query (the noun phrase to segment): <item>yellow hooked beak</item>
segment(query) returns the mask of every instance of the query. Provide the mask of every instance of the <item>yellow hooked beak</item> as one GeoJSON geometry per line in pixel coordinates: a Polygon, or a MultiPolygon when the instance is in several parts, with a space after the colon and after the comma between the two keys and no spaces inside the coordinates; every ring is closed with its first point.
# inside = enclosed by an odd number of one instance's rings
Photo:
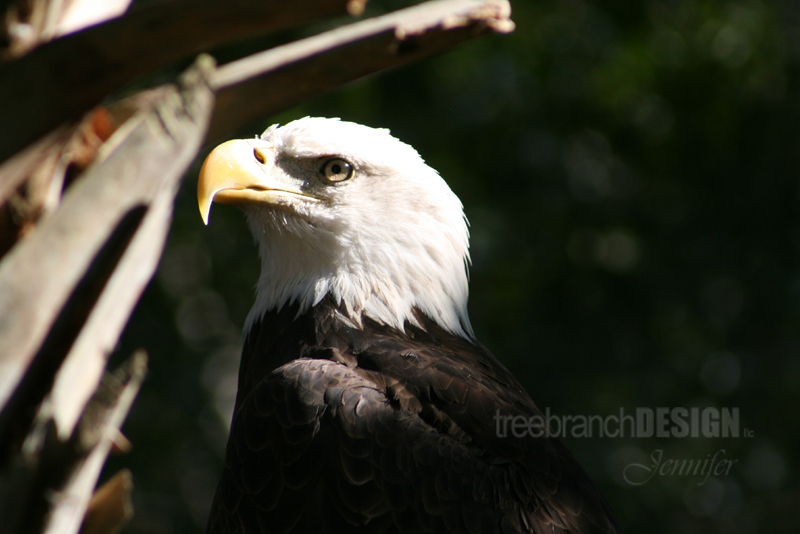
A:
{"type": "Polygon", "coordinates": [[[292,211],[298,196],[308,201],[315,201],[315,198],[300,190],[294,185],[276,179],[270,171],[272,155],[270,147],[259,147],[246,140],[232,140],[219,145],[208,155],[200,171],[198,183],[198,203],[202,219],[207,225],[212,202],[237,205],[256,204],[267,205],[292,211]]]}

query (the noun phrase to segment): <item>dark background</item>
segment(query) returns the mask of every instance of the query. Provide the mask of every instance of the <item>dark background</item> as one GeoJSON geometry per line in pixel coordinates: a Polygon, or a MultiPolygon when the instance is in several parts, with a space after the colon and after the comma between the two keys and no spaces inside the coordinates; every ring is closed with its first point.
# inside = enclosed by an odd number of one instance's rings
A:
{"type": "MultiPolygon", "coordinates": [[[[516,33],[484,38],[442,56],[364,80],[273,117],[261,118],[239,136],[250,137],[271,124],[310,115],[332,116],[385,128],[415,147],[460,196],[472,226],[471,317],[477,335],[523,383],[539,406],[556,414],[609,416],[641,407],[739,407],[741,425],[752,431],[752,438],[569,438],[565,440],[610,502],[629,533],[758,533],[800,531],[800,496],[797,465],[800,430],[800,3],[793,1],[567,1],[513,2],[516,33]],[[631,485],[621,476],[627,464],[648,463],[658,449],[667,458],[703,460],[716,453],[735,461],[726,477],[655,476],[643,485],[631,485]]],[[[115,356],[116,362],[142,346],[150,353],[151,371],[124,429],[134,446],[132,454],[112,459],[104,477],[125,466],[134,470],[136,516],[125,532],[158,534],[201,532],[218,477],[235,388],[242,324],[251,304],[258,271],[257,254],[239,211],[215,205],[209,227],[202,226],[194,194],[201,156],[184,181],[169,242],[157,274],[133,316],[115,356]]],[[[264,40],[217,52],[221,61],[270,44],[264,40]]],[[[373,1],[372,11],[397,9],[402,3],[373,1]]]]}

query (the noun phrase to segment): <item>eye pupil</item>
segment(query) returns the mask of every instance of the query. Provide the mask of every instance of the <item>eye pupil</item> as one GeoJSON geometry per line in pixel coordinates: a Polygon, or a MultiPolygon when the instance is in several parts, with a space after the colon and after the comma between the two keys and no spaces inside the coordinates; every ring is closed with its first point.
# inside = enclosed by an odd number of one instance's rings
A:
{"type": "Polygon", "coordinates": [[[331,170],[333,173],[334,174],[340,174],[342,171],[341,166],[338,164],[334,164],[331,168],[331,170]]]}

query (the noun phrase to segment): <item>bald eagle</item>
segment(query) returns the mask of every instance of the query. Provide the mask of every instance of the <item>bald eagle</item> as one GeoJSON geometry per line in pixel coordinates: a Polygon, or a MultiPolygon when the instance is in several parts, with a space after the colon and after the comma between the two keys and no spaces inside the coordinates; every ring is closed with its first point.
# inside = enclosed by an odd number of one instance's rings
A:
{"type": "Polygon", "coordinates": [[[246,323],[237,395],[223,473],[212,507],[208,528],[209,533],[613,533],[621,530],[609,506],[559,439],[533,432],[499,432],[503,416],[526,422],[542,413],[510,372],[475,338],[467,312],[468,286],[468,228],[461,203],[444,181],[412,148],[385,131],[335,119],[305,118],[281,127],[272,125],[260,138],[225,142],[210,153],[200,172],[197,201],[206,224],[212,202],[239,205],[244,211],[260,251],[261,267],[255,302],[246,323]]]}

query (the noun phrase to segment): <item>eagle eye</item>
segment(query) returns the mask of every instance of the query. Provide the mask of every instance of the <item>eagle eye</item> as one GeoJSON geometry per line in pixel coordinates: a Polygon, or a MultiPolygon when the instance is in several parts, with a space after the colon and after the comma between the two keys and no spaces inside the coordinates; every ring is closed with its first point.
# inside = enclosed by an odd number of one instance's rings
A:
{"type": "Polygon", "coordinates": [[[351,164],[340,158],[335,158],[327,161],[321,168],[321,173],[328,182],[341,182],[350,179],[353,174],[353,168],[351,164]]]}

